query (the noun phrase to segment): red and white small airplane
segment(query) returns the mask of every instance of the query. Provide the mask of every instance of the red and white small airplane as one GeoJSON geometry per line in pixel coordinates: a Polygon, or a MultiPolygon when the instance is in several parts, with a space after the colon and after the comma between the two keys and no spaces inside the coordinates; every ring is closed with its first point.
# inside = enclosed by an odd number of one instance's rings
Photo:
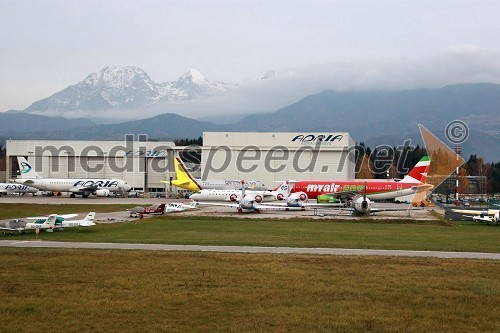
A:
{"type": "Polygon", "coordinates": [[[149,214],[164,214],[165,212],[165,203],[163,203],[159,205],[154,205],[147,207],[143,207],[139,206],[129,209],[127,209],[127,211],[130,215],[130,217],[141,217],[142,215],[149,214]]]}

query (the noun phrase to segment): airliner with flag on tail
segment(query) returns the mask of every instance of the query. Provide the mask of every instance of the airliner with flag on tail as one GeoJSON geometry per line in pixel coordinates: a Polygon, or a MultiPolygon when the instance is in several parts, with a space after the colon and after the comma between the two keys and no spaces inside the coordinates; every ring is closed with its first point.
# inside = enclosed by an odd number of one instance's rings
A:
{"type": "Polygon", "coordinates": [[[121,179],[95,179],[73,178],[75,179],[65,178],[60,179],[52,178],[44,178],[37,174],[33,168],[24,157],[17,157],[20,170],[20,178],[15,179],[15,182],[33,187],[43,191],[60,192],[69,192],[71,197],[73,198],[77,195],[81,195],[83,198],[87,198],[91,194],[102,197],[108,196],[112,193],[118,192],[123,194],[131,190],[131,186],[121,179]]]}
{"type": "Polygon", "coordinates": [[[343,197],[355,196],[361,193],[371,200],[384,200],[393,199],[402,196],[411,195],[420,191],[424,191],[432,189],[434,185],[426,184],[427,173],[431,162],[429,156],[423,156],[420,160],[410,172],[402,180],[393,179],[389,180],[369,179],[339,180],[310,180],[296,181],[291,193],[298,192],[302,192],[306,194],[309,199],[317,199],[321,195],[327,195],[332,196],[332,199],[343,197]]]}
{"type": "MultiPolygon", "coordinates": [[[[188,170],[185,165],[179,157],[174,158],[174,164],[176,176],[176,179],[171,181],[172,185],[194,192],[198,192],[201,190],[242,190],[241,180],[219,179],[211,179],[203,180],[194,178],[188,170]]],[[[262,182],[255,180],[247,180],[246,183],[249,189],[257,191],[266,191],[267,187],[262,182]]],[[[161,181],[164,183],[170,183],[169,181],[161,181]]]]}

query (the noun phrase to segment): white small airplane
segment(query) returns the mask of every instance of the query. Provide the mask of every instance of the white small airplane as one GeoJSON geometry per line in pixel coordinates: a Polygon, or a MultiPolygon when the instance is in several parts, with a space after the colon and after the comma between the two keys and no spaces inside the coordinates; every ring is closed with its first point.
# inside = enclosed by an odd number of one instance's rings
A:
{"type": "Polygon", "coordinates": [[[23,194],[30,193],[34,194],[38,192],[38,189],[31,187],[27,185],[11,183],[0,183],[0,198],[3,193],[5,195],[15,193],[23,194]]]}
{"type": "Polygon", "coordinates": [[[60,222],[56,221],[55,228],[53,228],[62,231],[64,227],[65,228],[72,227],[89,227],[97,225],[94,221],[96,213],[94,212],[90,212],[84,219],[80,220],[64,220],[60,222]]]}
{"type": "Polygon", "coordinates": [[[93,194],[97,196],[104,197],[116,192],[125,193],[131,190],[131,186],[124,181],[119,179],[81,179],[83,178],[67,179],[43,178],[35,172],[33,168],[24,157],[17,157],[21,175],[21,178],[17,178],[15,182],[33,187],[43,191],[60,192],[69,192],[71,197],[73,198],[77,195],[81,195],[84,199],[93,194]]]}
{"type": "Polygon", "coordinates": [[[199,204],[195,201],[193,201],[189,204],[179,203],[170,203],[165,206],[165,213],[178,212],[196,208],[197,204],[199,204]]]}
{"type": "Polygon", "coordinates": [[[493,223],[497,224],[497,226],[500,222],[500,210],[492,209],[485,210],[481,211],[475,210],[468,210],[452,209],[452,211],[458,213],[463,214],[464,217],[471,218],[475,221],[480,222],[485,222],[486,224],[493,223]],[[472,217],[469,215],[473,215],[472,217]]]}
{"type": "Polygon", "coordinates": [[[48,232],[52,232],[55,227],[57,216],[57,214],[51,214],[48,218],[46,217],[42,219],[38,219],[34,222],[27,222],[22,220],[16,219],[9,221],[0,223],[0,231],[3,231],[5,233],[11,233],[13,232],[22,233],[27,231],[39,229],[40,230],[45,230],[48,232]]]}

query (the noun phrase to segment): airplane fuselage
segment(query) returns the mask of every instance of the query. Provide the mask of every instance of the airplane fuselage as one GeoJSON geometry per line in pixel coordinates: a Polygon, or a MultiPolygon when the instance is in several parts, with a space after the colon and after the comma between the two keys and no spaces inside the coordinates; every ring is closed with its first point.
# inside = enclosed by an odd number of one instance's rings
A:
{"type": "Polygon", "coordinates": [[[0,194],[7,193],[35,193],[39,190],[35,188],[27,185],[10,183],[0,183],[0,194]]]}
{"type": "MultiPolygon", "coordinates": [[[[201,190],[191,195],[190,198],[191,200],[208,201],[237,201],[241,198],[242,192],[241,190],[210,190],[201,190]]],[[[265,191],[248,191],[247,189],[246,194],[248,195],[259,196],[264,199],[265,191]]]]}
{"type": "Polygon", "coordinates": [[[125,191],[130,190],[130,186],[122,180],[116,179],[62,179],[46,178],[26,179],[20,178],[15,181],[21,184],[25,184],[38,189],[46,191],[61,192],[78,192],[78,189],[89,187],[94,187],[98,190],[105,189],[111,192],[125,191]]]}
{"type": "Polygon", "coordinates": [[[305,192],[310,199],[317,199],[318,195],[329,193],[337,193],[353,191],[355,192],[364,193],[366,183],[366,194],[369,199],[374,200],[385,200],[416,193],[420,184],[421,183],[414,183],[390,180],[377,180],[369,179],[367,180],[351,180],[347,181],[335,180],[323,180],[297,181],[292,189],[292,193],[297,192],[305,192]]]}

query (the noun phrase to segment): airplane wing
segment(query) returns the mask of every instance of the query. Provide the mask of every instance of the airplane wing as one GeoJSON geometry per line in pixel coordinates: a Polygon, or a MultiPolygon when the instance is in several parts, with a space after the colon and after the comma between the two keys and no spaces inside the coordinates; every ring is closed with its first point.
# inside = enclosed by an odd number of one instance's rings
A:
{"type": "Polygon", "coordinates": [[[98,187],[97,185],[89,185],[87,186],[76,186],[69,189],[69,190],[71,193],[88,195],[92,194],[98,187]]]}
{"type": "Polygon", "coordinates": [[[35,182],[31,179],[29,179],[23,180],[19,178],[15,180],[17,183],[26,184],[32,184],[35,182]]]}
{"type": "MultiPolygon", "coordinates": [[[[72,218],[78,216],[78,214],[66,214],[62,215],[57,215],[57,217],[60,217],[64,219],[72,218]]],[[[42,219],[46,219],[50,217],[48,216],[42,216],[38,217],[29,217],[26,219],[35,220],[42,219]]]]}
{"type": "Polygon", "coordinates": [[[236,208],[238,208],[241,206],[237,203],[228,203],[210,202],[198,202],[199,205],[203,205],[220,206],[236,208]]]}
{"type": "Polygon", "coordinates": [[[476,210],[468,210],[452,209],[453,212],[461,214],[470,215],[481,215],[479,214],[486,215],[494,215],[500,211],[498,210],[482,210],[484,211],[476,210]]]}
{"type": "Polygon", "coordinates": [[[20,231],[19,229],[4,227],[0,227],[0,230],[5,231],[15,232],[19,232],[20,231]]]}
{"type": "Polygon", "coordinates": [[[285,204],[286,205],[280,205],[264,204],[260,204],[255,206],[256,209],[265,210],[301,210],[305,207],[290,207],[285,204]]]}

